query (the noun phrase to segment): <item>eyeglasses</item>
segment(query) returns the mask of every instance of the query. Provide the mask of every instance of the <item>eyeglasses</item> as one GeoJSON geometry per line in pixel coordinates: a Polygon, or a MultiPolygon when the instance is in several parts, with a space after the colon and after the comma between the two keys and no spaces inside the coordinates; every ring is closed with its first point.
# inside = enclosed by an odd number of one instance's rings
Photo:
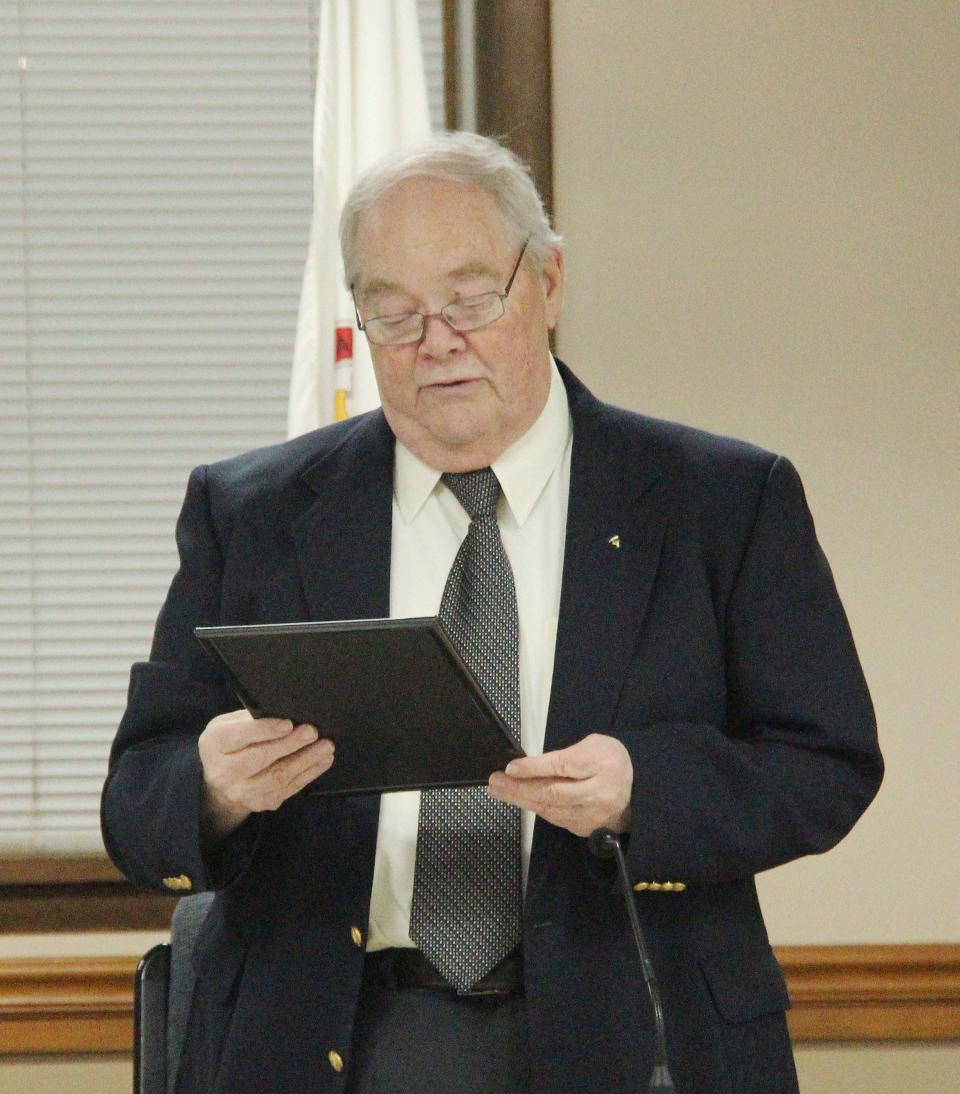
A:
{"type": "Polygon", "coordinates": [[[427,315],[416,312],[410,312],[374,317],[361,322],[354,295],[354,302],[358,329],[366,333],[369,342],[377,345],[396,346],[419,342],[423,337],[427,319],[441,317],[454,331],[465,332],[479,329],[498,320],[505,313],[505,302],[510,292],[529,241],[529,237],[524,244],[503,293],[490,292],[468,297],[449,303],[438,312],[427,315]]]}

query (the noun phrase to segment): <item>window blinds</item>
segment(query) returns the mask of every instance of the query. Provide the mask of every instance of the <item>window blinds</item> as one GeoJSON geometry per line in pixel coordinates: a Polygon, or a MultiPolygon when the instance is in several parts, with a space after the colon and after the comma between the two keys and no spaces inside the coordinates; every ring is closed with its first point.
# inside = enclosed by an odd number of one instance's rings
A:
{"type": "MultiPolygon", "coordinates": [[[[99,852],[98,806],[109,744],[123,708],[129,664],[146,656],[157,611],[176,565],[172,531],[190,467],[282,439],[298,300],[310,218],[313,88],[319,0],[228,0],[0,0],[0,727],[0,854],[99,852]]],[[[443,127],[442,4],[420,1],[435,127],[443,127]]]]}

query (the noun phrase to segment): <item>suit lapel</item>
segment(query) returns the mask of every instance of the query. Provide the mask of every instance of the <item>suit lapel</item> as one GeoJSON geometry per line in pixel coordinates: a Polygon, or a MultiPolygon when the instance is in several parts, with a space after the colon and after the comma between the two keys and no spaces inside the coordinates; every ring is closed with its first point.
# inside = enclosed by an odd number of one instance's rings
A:
{"type": "MultiPolygon", "coordinates": [[[[671,508],[664,497],[666,475],[654,450],[637,428],[637,417],[602,405],[560,364],[567,389],[573,425],[573,445],[561,598],[551,693],[543,750],[565,748],[592,732],[608,733],[637,643],[659,562],[671,508]]],[[[536,898],[556,859],[559,831],[538,818],[535,826],[526,899],[528,909],[536,906],[536,898]]]]}
{"type": "Polygon", "coordinates": [[[563,748],[591,732],[608,732],[636,644],[657,568],[670,510],[663,496],[664,477],[653,452],[638,438],[633,419],[603,406],[578,383],[567,378],[574,434],[561,600],[545,749],[563,748]]]}
{"type": "Polygon", "coordinates": [[[292,531],[305,596],[313,619],[383,618],[389,615],[390,561],[394,440],[381,411],[362,418],[341,443],[303,473],[302,479],[316,495],[306,510],[293,522],[292,531]]]}
{"type": "MultiPolygon", "coordinates": [[[[313,621],[389,617],[394,439],[381,410],[359,418],[340,444],[303,472],[301,479],[312,492],[312,501],[292,522],[291,529],[304,595],[313,621]]],[[[358,812],[355,833],[359,867],[372,870],[380,803],[380,796],[368,795],[345,802],[343,808],[358,812]]]]}

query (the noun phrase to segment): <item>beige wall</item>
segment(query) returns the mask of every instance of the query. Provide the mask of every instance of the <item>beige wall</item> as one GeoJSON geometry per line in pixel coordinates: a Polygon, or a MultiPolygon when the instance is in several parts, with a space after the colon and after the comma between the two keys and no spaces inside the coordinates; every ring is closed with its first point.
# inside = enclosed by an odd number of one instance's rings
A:
{"type": "Polygon", "coordinates": [[[132,1086],[132,1065],[129,1060],[118,1057],[99,1058],[80,1056],[76,1057],[61,1057],[54,1060],[41,1057],[8,1058],[0,1060],[0,1094],[123,1094],[129,1094],[132,1086]]]}
{"type": "Polygon", "coordinates": [[[553,37],[556,221],[567,237],[568,293],[558,350],[599,394],[631,407],[748,439],[790,456],[799,468],[852,623],[877,707],[889,773],[877,802],[848,840],[829,855],[784,867],[762,878],[762,896],[775,943],[960,941],[960,878],[955,861],[960,822],[958,726],[960,722],[960,591],[957,557],[960,535],[960,312],[958,295],[960,37],[956,6],[943,0],[767,4],[736,0],[650,2],[554,0],[553,37]]]}

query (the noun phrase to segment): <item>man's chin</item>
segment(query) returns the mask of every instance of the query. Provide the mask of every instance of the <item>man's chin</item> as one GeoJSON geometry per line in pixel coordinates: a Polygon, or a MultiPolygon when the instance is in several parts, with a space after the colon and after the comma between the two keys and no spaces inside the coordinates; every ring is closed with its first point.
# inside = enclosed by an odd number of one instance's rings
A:
{"type": "Polygon", "coordinates": [[[416,453],[428,463],[442,471],[461,472],[487,466],[499,455],[502,448],[495,430],[490,428],[490,423],[473,418],[452,422],[449,416],[444,420],[432,423],[420,440],[420,452],[416,453]]]}

